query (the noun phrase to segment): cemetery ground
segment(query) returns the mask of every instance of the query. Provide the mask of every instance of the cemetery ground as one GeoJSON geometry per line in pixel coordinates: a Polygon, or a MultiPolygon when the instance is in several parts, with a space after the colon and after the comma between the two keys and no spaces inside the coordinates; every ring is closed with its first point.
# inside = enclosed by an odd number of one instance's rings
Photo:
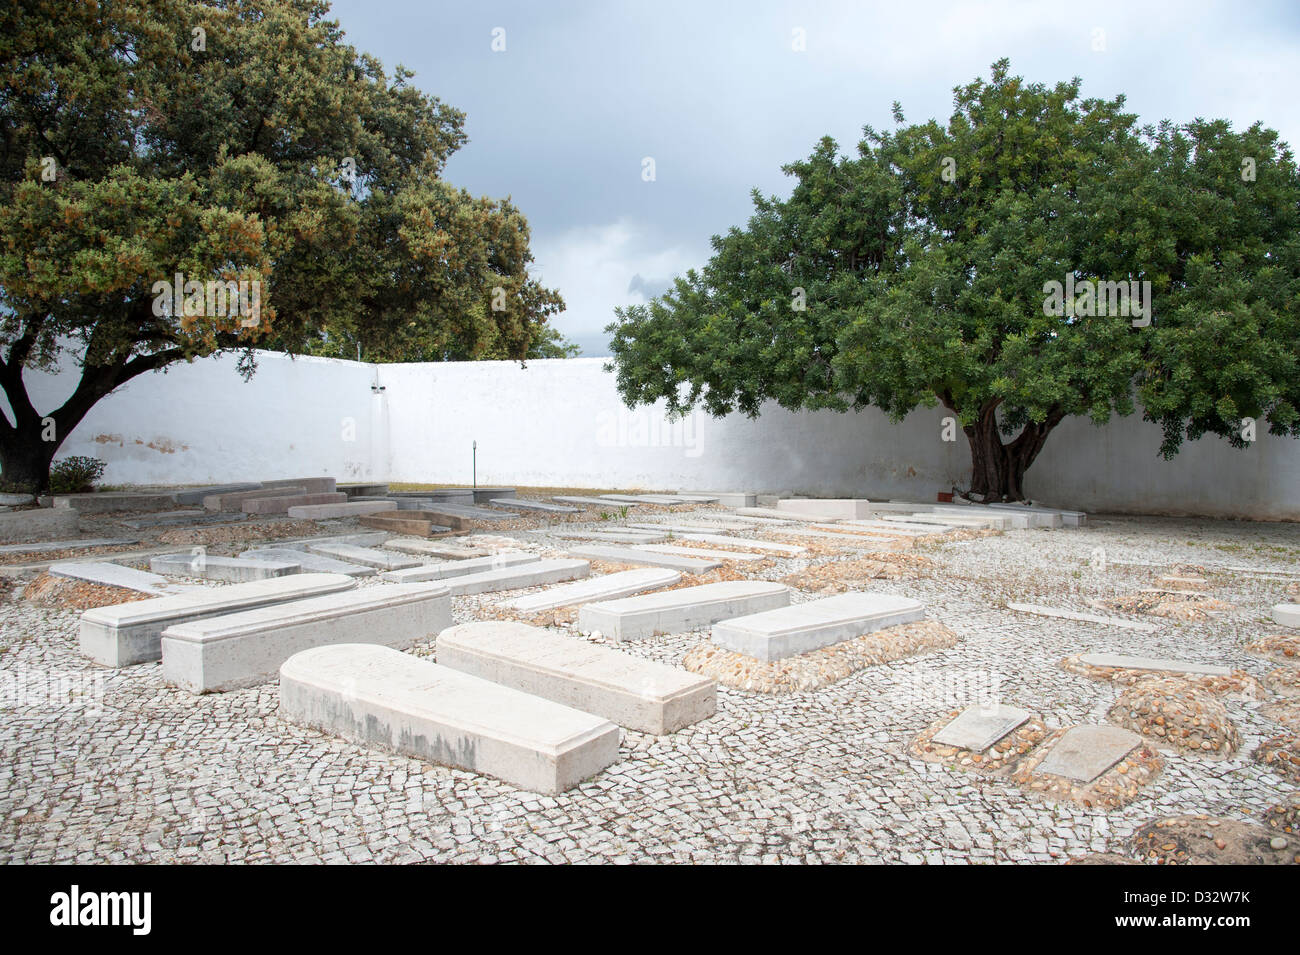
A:
{"type": "MultiPolygon", "coordinates": [[[[357,569],[355,590],[369,593],[439,560],[358,516],[308,518],[286,513],[227,515],[195,503],[80,514],[75,541],[101,542],[93,547],[37,541],[0,548],[0,775],[0,860],[7,862],[738,862],[1065,863],[1300,862],[1300,630],[1274,622],[1272,607],[1300,602],[1300,529],[1297,525],[1093,514],[1080,526],[983,528],[949,510],[954,525],[826,515],[824,519],[695,499],[585,502],[608,491],[518,488],[491,505],[475,498],[459,529],[431,532],[428,545],[534,562],[582,557],[591,564],[576,583],[698,554],[710,563],[650,591],[660,594],[727,580],[783,583],[793,608],[851,594],[891,595],[920,603],[924,616],[771,660],[740,653],[712,623],[616,641],[573,604],[511,602],[573,585],[565,582],[450,595],[451,622],[514,620],[716,680],[716,712],[668,733],[621,727],[615,761],[567,790],[543,795],[493,777],[377,749],[285,719],[276,680],[201,695],[173,684],[158,661],[109,668],[88,660],[79,647],[80,614],[88,607],[151,599],[151,593],[48,573],[52,564],[89,559],[150,572],[152,558],[170,554],[234,557],[265,547],[344,560],[381,551],[400,569],[357,569]]],[[[181,570],[165,574],[169,588],[233,586],[181,570]]],[[[439,648],[432,636],[404,649],[409,656],[435,661],[439,648]]],[[[420,494],[421,487],[394,485],[363,495],[420,494]]]]}

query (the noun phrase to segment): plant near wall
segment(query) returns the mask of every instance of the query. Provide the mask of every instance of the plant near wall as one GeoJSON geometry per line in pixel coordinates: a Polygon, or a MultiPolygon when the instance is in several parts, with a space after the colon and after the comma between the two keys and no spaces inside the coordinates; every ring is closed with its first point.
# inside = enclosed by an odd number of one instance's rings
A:
{"type": "Polygon", "coordinates": [[[393,70],[349,46],[319,0],[119,0],[97,3],[26,0],[0,6],[0,392],[0,474],[7,483],[43,489],[58,446],[101,398],[139,375],[217,352],[237,351],[245,377],[255,370],[253,346],[303,353],[334,343],[351,359],[358,345],[368,360],[518,359],[561,346],[546,319],[564,306],[558,294],[529,278],[530,232],[524,216],[507,200],[474,197],[441,178],[447,158],[465,142],[463,114],[412,86],[410,71],[393,70]],[[27,395],[24,370],[54,370],[66,352],[80,365],[80,380],[65,404],[42,416],[27,395]]]}
{"type": "Polygon", "coordinates": [[[1262,432],[1300,437],[1300,176],[1293,155],[1274,132],[1257,124],[1240,133],[1221,121],[1139,128],[1123,100],[1081,99],[1079,79],[1049,87],[1023,82],[1000,60],[989,77],[956,89],[950,120],[907,125],[896,103],[894,132],[866,130],[855,157],[841,156],[833,139],[823,139],[808,158],[784,167],[796,182],[788,199],[754,195],[755,213],[746,227],[713,238],[713,258],[654,301],[616,310],[611,347],[619,392],[628,406],[664,401],[672,415],[700,406],[718,417],[736,410],[755,417],[769,400],[791,410],[880,408],[896,423],[917,408],[941,406],[949,412],[935,441],[967,437],[972,463],[968,495],[984,501],[1025,499],[1024,477],[1054,429],[1069,416],[1086,417],[1098,425],[1137,408],[1164,430],[1159,453],[1169,458],[1188,440],[1215,433],[1240,449],[1262,432]]]}
{"type": "Polygon", "coordinates": [[[89,492],[94,490],[106,467],[106,462],[96,458],[87,456],[71,456],[54,462],[50,468],[49,481],[49,491],[54,494],[64,494],[89,492]]]}

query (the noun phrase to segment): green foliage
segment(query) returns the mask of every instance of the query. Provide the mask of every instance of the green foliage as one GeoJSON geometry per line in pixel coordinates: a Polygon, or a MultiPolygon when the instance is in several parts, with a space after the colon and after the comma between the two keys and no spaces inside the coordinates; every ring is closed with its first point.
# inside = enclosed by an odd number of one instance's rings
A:
{"type": "MultiPolygon", "coordinates": [[[[0,6],[0,122],[6,147],[0,151],[0,383],[14,410],[14,426],[0,416],[3,445],[39,462],[38,416],[22,387],[23,368],[53,368],[62,349],[69,346],[83,366],[82,386],[54,416],[59,436],[67,435],[98,398],[140,373],[223,350],[243,350],[243,371],[252,373],[251,347],[308,352],[333,349],[353,358],[358,344],[369,360],[522,359],[551,342],[546,318],[564,307],[559,295],[528,277],[530,229],[510,201],[474,197],[440,178],[448,157],[465,142],[463,114],[411,85],[411,73],[399,67],[389,75],[377,60],[350,47],[321,0],[116,0],[110,4],[27,0],[0,6]],[[179,274],[189,281],[257,280],[261,288],[261,320],[245,325],[241,316],[158,314],[154,284],[179,274]]],[[[27,462],[0,457],[6,471],[27,462]]]]}
{"type": "Polygon", "coordinates": [[[107,463],[97,458],[86,456],[71,456],[54,462],[50,468],[50,476],[49,489],[51,493],[58,494],[79,493],[93,491],[96,483],[102,475],[107,463]]]}
{"type": "Polygon", "coordinates": [[[1123,100],[1080,99],[1078,79],[1051,88],[1022,81],[1001,60],[990,77],[956,89],[950,121],[905,125],[899,108],[893,133],[866,128],[855,157],[841,156],[833,139],[823,139],[808,158],[784,167],[795,183],[788,200],[754,194],[755,212],[747,226],[713,238],[713,258],[651,303],[617,309],[611,346],[620,394],[629,405],[663,400],[677,414],[697,405],[718,416],[737,410],[755,416],[768,400],[792,410],[876,406],[897,421],[918,407],[942,404],[953,411],[972,444],[972,490],[1019,498],[1019,480],[1050,432],[1066,415],[1086,416],[1098,424],[1141,405],[1164,429],[1163,454],[1175,454],[1182,439],[1217,433],[1240,447],[1242,417],[1258,417],[1276,434],[1300,435],[1300,180],[1292,153],[1259,124],[1240,134],[1221,121],[1139,128],[1123,100]],[[1045,314],[1045,282],[1151,282],[1151,326],[1118,315],[1045,314]],[[1245,157],[1254,163],[1255,180],[1242,179],[1245,157]],[[996,435],[1020,433],[1005,446],[996,435]]]}

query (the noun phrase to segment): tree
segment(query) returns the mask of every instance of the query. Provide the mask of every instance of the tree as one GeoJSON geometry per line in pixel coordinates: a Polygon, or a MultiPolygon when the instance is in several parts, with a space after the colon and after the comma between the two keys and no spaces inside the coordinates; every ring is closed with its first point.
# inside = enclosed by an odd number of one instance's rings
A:
{"type": "Polygon", "coordinates": [[[1024,500],[1024,476],[1055,427],[1068,416],[1088,416],[1095,424],[1142,409],[1164,427],[1163,455],[1175,454],[1182,440],[1213,432],[1242,447],[1242,417],[1266,418],[1270,432],[1300,436],[1300,249],[1297,227],[1300,184],[1293,156],[1272,131],[1256,126],[1237,134],[1224,122],[1138,128],[1123,100],[1079,99],[1079,79],[1050,88],[1010,76],[1007,61],[997,62],[989,79],[956,89],[950,121],[906,125],[897,103],[892,134],[866,128],[855,158],[840,157],[835,141],[823,138],[808,159],[783,167],[796,181],[788,200],[752,194],[756,210],[745,229],[714,237],[708,264],[678,279],[670,292],[647,304],[617,309],[611,345],[619,392],[628,405],[664,400],[673,415],[699,404],[716,416],[738,411],[755,417],[769,399],[789,409],[882,409],[896,422],[918,407],[943,404],[966,434],[973,462],[968,494],[979,500],[1024,500]]]}
{"type": "Polygon", "coordinates": [[[55,449],[98,400],[137,375],[220,351],[241,350],[241,371],[253,373],[253,346],[308,352],[325,338],[360,343],[372,361],[417,353],[426,358],[523,358],[548,337],[547,316],[564,307],[558,295],[529,277],[529,229],[511,202],[473,197],[440,178],[447,158],[465,142],[462,114],[410,85],[411,73],[398,66],[390,78],[378,61],[349,47],[319,0],[105,0],[98,5],[26,0],[0,10],[0,381],[11,417],[0,414],[0,474],[6,483],[44,488],[55,449]],[[69,400],[42,419],[27,395],[23,369],[54,367],[65,350],[75,354],[82,376],[69,400]]]}

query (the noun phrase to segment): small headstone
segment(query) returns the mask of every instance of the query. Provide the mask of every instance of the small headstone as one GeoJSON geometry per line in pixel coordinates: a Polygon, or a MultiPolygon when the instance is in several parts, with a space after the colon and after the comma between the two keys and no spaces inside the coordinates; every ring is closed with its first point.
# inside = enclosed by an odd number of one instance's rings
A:
{"type": "Polygon", "coordinates": [[[1093,781],[1119,762],[1142,742],[1138,734],[1118,727],[1101,725],[1080,725],[1069,729],[1055,744],[1048,755],[1036,766],[1035,773],[1057,775],[1085,784],[1093,781]]]}
{"type": "Polygon", "coordinates": [[[1028,711],[1012,706],[998,704],[990,706],[975,705],[967,708],[932,738],[933,742],[981,753],[1026,722],[1030,716],[1028,711]]]}

